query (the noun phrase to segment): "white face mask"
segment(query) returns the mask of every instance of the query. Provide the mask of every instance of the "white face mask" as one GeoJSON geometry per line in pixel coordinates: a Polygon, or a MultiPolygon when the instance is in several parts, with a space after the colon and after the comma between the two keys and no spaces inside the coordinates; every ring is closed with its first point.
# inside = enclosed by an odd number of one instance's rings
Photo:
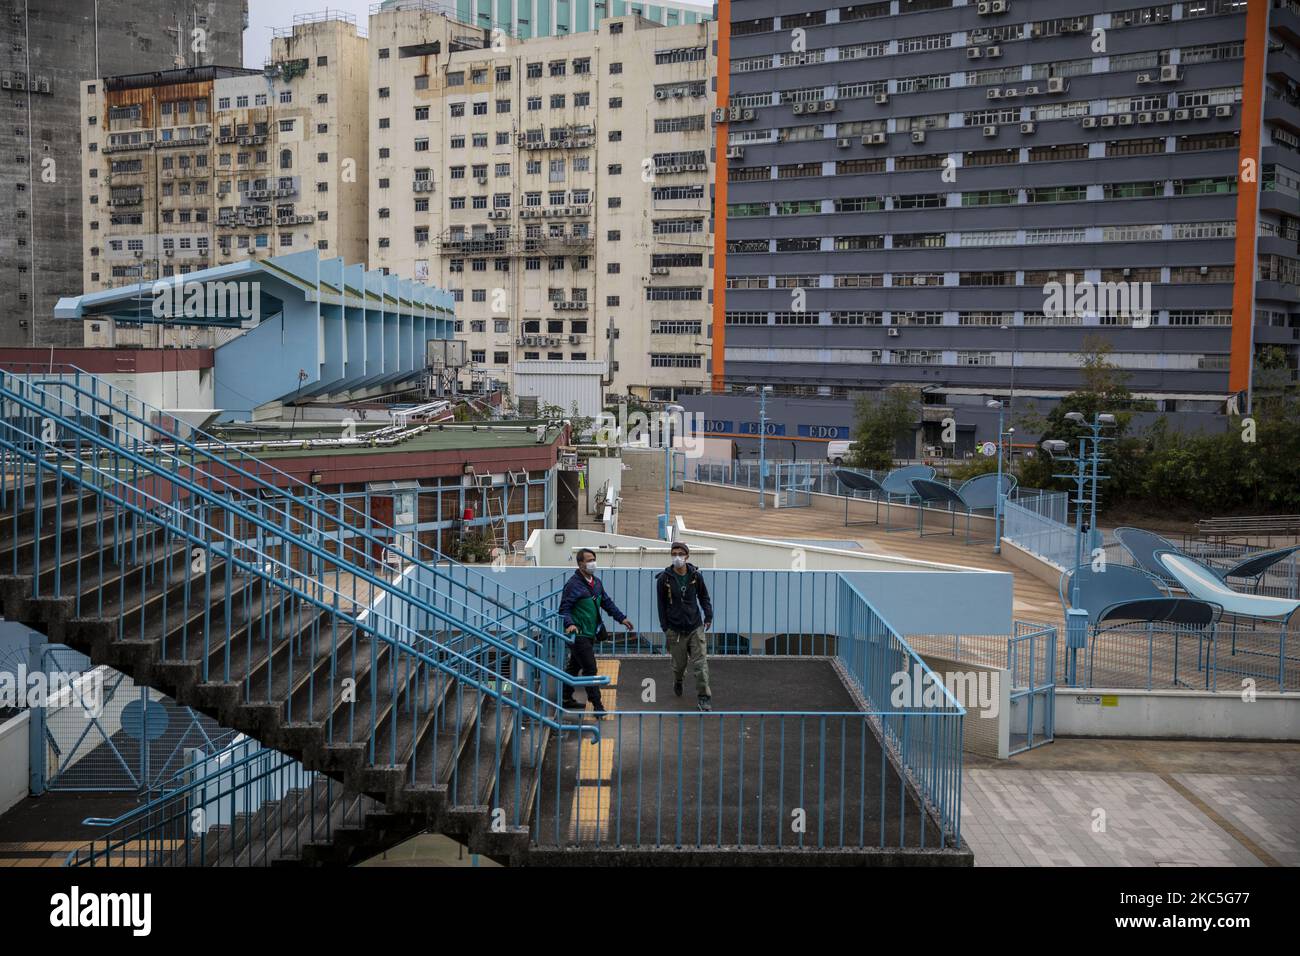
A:
{"type": "Polygon", "coordinates": [[[594,574],[598,564],[594,561],[588,561],[583,566],[585,571],[589,574],[594,574]]]}
{"type": "Polygon", "coordinates": [[[673,566],[679,568],[684,567],[686,563],[686,557],[679,555],[674,555],[672,559],[673,566]]]}

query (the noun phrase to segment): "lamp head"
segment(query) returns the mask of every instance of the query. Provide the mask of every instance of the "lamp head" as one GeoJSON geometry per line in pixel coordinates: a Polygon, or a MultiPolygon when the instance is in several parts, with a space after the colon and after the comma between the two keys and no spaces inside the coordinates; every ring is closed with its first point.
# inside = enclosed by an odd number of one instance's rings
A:
{"type": "Polygon", "coordinates": [[[1098,424],[1112,426],[1116,424],[1116,419],[1114,415],[1109,413],[1102,413],[1097,416],[1098,424]]]}
{"type": "Polygon", "coordinates": [[[1051,456],[1055,457],[1058,455],[1068,453],[1068,445],[1065,441],[1057,439],[1044,440],[1041,444],[1042,449],[1051,456]]]}
{"type": "Polygon", "coordinates": [[[1064,416],[1065,420],[1080,424],[1085,424],[1085,419],[1081,412],[1069,412],[1064,416]]]}

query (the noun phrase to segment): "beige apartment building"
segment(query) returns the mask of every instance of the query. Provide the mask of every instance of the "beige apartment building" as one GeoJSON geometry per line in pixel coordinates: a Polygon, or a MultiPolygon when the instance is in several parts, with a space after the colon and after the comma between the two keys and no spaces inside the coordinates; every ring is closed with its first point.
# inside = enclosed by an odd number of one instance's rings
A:
{"type": "MultiPolygon", "coordinates": [[[[365,261],[369,179],[367,153],[369,61],[366,40],[352,18],[333,14],[301,16],[273,38],[271,59],[264,70],[200,67],[96,79],[83,84],[82,123],[85,132],[82,161],[85,291],[171,278],[212,266],[312,249],[356,261],[365,261]]],[[[212,344],[207,331],[158,326],[106,328],[104,323],[86,323],[86,345],[212,344]]]]}
{"type": "Polygon", "coordinates": [[[607,385],[615,393],[662,399],[707,389],[711,272],[712,121],[715,23],[665,27],[634,15],[607,19],[591,32],[524,40],[460,23],[421,3],[400,4],[370,16],[370,265],[447,287],[456,294],[459,337],[466,338],[472,374],[510,382],[516,362],[607,362],[607,385]]]}

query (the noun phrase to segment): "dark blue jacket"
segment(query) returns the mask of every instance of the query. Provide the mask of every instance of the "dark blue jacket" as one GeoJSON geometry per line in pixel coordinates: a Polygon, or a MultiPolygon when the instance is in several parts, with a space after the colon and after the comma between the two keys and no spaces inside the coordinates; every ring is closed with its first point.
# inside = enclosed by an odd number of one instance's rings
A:
{"type": "Polygon", "coordinates": [[[695,565],[687,563],[685,594],[681,588],[681,578],[671,566],[659,574],[656,579],[656,589],[661,629],[688,632],[703,624],[712,624],[713,610],[710,597],[702,576],[695,565]]]}
{"type": "MultiPolygon", "coordinates": [[[[575,571],[565,586],[560,600],[559,611],[564,629],[575,624],[572,615],[573,608],[585,598],[590,598],[616,621],[620,623],[626,620],[626,616],[609,597],[598,578],[593,577],[590,585],[579,571],[575,571]]],[[[589,638],[594,637],[594,633],[581,635],[589,638]]],[[[599,624],[599,611],[596,615],[599,624]]],[[[580,634],[582,629],[579,624],[580,634]]]]}

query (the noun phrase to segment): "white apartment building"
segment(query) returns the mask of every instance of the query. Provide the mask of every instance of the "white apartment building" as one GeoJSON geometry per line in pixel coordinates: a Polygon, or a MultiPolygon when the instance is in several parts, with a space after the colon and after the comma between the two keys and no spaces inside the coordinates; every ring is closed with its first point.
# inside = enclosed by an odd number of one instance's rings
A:
{"type": "MultiPolygon", "coordinates": [[[[351,18],[336,14],[300,17],[273,38],[271,58],[263,71],[208,66],[96,79],[83,84],[83,151],[82,156],[84,284],[86,291],[169,278],[216,265],[310,249],[356,261],[365,261],[369,179],[367,153],[369,63],[365,38],[351,18]]],[[[210,344],[200,332],[156,326],[105,328],[103,323],[86,323],[86,345],[210,344]]]]}
{"type": "Polygon", "coordinates": [[[450,288],[456,296],[459,336],[467,340],[472,373],[511,382],[514,363],[606,361],[609,391],[660,399],[707,389],[712,235],[714,23],[666,27],[636,16],[605,19],[591,32],[526,40],[510,39],[456,21],[419,3],[371,14],[370,265],[450,288]]]}

